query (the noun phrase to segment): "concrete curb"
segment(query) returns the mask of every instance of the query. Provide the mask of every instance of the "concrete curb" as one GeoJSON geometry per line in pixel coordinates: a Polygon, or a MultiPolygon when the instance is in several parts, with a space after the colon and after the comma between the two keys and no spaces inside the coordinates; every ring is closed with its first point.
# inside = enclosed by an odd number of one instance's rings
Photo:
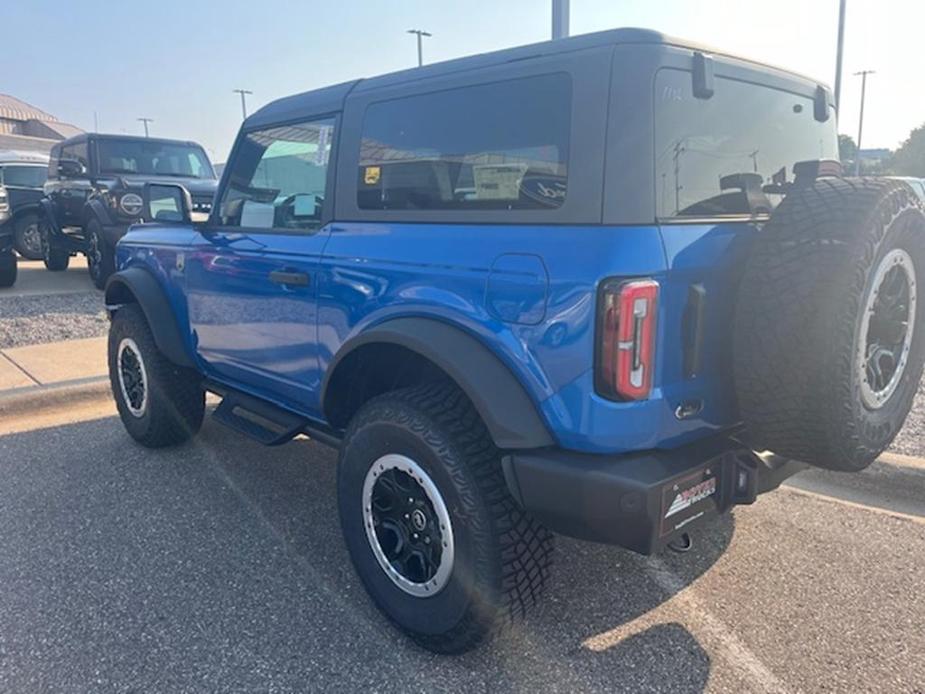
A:
{"type": "Polygon", "coordinates": [[[7,415],[21,415],[52,406],[60,407],[98,399],[110,398],[111,394],[108,376],[98,376],[89,378],[60,382],[52,384],[18,388],[0,392],[0,419],[7,415]]]}
{"type": "Polygon", "coordinates": [[[878,462],[885,463],[900,467],[908,467],[923,470],[925,470],[925,458],[912,456],[890,452],[886,452],[878,458],[878,462]]]}

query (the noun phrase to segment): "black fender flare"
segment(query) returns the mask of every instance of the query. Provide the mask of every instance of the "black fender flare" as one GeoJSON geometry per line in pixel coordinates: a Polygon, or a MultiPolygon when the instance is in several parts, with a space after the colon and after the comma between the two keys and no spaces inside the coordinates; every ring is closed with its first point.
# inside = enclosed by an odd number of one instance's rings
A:
{"type": "Polygon", "coordinates": [[[527,449],[551,446],[555,443],[534,402],[518,379],[502,361],[477,339],[463,330],[438,320],[423,318],[396,318],[377,325],[347,341],[336,354],[325,374],[321,392],[322,407],[327,403],[328,387],[341,361],[357,348],[372,343],[384,343],[402,346],[429,360],[450,377],[466,394],[480,415],[496,445],[505,449],[527,449]]]}
{"type": "Polygon", "coordinates": [[[36,201],[27,204],[18,206],[14,211],[9,221],[11,224],[15,224],[18,219],[24,215],[31,214],[36,214],[40,219],[44,212],[40,201],[36,201]]]}
{"type": "Polygon", "coordinates": [[[62,233],[55,215],[54,205],[50,199],[46,197],[39,201],[39,205],[41,212],[40,218],[45,222],[46,222],[52,232],[58,235],[62,233]]]}
{"type": "Polygon", "coordinates": [[[112,275],[106,284],[105,293],[105,303],[110,314],[120,306],[133,302],[139,304],[145,316],[158,348],[167,359],[178,366],[195,369],[195,364],[183,338],[168,299],[159,282],[151,272],[139,267],[130,267],[112,275]]]}
{"type": "Polygon", "coordinates": [[[91,216],[95,216],[102,226],[112,226],[114,223],[108,209],[99,199],[95,198],[88,201],[84,207],[83,216],[84,227],[89,221],[91,216]]]}

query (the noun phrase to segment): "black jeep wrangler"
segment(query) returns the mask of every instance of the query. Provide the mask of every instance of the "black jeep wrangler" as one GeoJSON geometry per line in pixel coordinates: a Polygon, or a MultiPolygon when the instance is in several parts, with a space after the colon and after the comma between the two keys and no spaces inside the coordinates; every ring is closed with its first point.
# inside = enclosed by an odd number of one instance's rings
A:
{"type": "Polygon", "coordinates": [[[131,224],[144,220],[142,196],[147,183],[181,182],[190,193],[193,212],[204,217],[209,213],[217,183],[213,168],[203,148],[195,142],[115,135],[83,134],[54,145],[51,151],[40,225],[43,260],[50,271],[65,271],[73,254],[86,254],[89,273],[96,286],[102,289],[114,269],[114,246],[131,224]]]}

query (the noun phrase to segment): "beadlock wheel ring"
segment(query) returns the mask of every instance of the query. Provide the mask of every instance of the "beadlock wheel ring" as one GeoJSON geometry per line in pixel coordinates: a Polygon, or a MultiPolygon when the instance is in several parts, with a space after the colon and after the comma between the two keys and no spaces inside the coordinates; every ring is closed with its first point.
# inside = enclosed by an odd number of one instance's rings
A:
{"type": "Polygon", "coordinates": [[[917,294],[915,265],[909,253],[902,249],[894,249],[883,258],[877,268],[863,309],[859,345],[856,364],[862,402],[870,411],[883,408],[901,383],[911,350],[915,327],[917,294]]]}
{"type": "Polygon", "coordinates": [[[392,582],[404,592],[416,597],[431,597],[439,593],[447,584],[453,569],[455,554],[452,525],[446,504],[435,483],[419,464],[407,456],[396,454],[388,454],[376,460],[370,467],[365,477],[362,494],[363,519],[367,538],[377,562],[392,582]]]}
{"type": "Polygon", "coordinates": [[[117,352],[116,367],[122,400],[133,417],[140,418],[145,414],[147,407],[149,390],[145,364],[139,348],[134,340],[130,338],[122,338],[117,352]]]}

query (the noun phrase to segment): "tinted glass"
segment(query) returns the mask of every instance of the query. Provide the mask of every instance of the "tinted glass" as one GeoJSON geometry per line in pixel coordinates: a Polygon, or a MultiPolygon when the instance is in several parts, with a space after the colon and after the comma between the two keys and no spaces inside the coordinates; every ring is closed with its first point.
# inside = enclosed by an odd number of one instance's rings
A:
{"type": "Polygon", "coordinates": [[[83,167],[84,173],[89,172],[90,167],[89,163],[88,146],[87,141],[78,143],[62,146],[60,153],[60,160],[63,161],[67,160],[76,161],[83,167]]]}
{"type": "Polygon", "coordinates": [[[220,210],[222,225],[239,227],[317,230],[321,223],[326,188],[328,167],[334,135],[334,119],[326,119],[253,132],[245,136],[238,146],[220,210]]]}
{"type": "Polygon", "coordinates": [[[361,209],[420,209],[424,210],[473,209],[549,209],[561,206],[566,197],[571,97],[570,78],[565,74],[555,74],[425,94],[370,105],[364,117],[359,163],[358,204],[361,209]]]}
{"type": "Polygon", "coordinates": [[[5,165],[0,173],[0,178],[5,186],[17,186],[33,188],[41,188],[46,180],[47,174],[47,168],[43,166],[25,166],[5,165]]]}
{"type": "Polygon", "coordinates": [[[793,165],[800,161],[839,158],[834,114],[824,123],[815,120],[813,99],[772,88],[723,78],[716,78],[714,95],[709,99],[693,98],[691,72],[666,69],[658,73],[655,84],[656,114],[656,203],[659,217],[709,217],[769,212],[780,201],[785,183],[793,181],[793,165]]]}
{"type": "Polygon", "coordinates": [[[149,219],[155,221],[183,221],[181,191],[177,186],[155,185],[149,185],[147,190],[149,207],[148,211],[149,219]]]}
{"type": "Polygon", "coordinates": [[[156,141],[103,139],[98,142],[98,150],[101,173],[155,175],[191,178],[214,178],[211,166],[203,150],[198,146],[179,143],[168,143],[156,141]]]}

